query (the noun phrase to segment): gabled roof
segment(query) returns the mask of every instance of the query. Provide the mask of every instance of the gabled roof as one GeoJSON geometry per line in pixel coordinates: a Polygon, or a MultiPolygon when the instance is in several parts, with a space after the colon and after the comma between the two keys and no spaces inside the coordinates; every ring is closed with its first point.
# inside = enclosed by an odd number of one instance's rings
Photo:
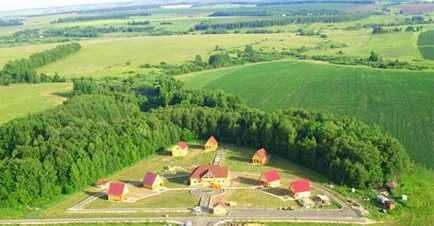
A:
{"type": "Polygon", "coordinates": [[[120,196],[122,195],[125,188],[125,184],[121,183],[111,183],[108,190],[108,195],[111,196],[120,196]]]}
{"type": "Polygon", "coordinates": [[[181,141],[176,145],[182,149],[184,149],[188,148],[188,144],[186,142],[182,141],[181,141]]]}
{"type": "Polygon", "coordinates": [[[256,155],[261,158],[268,158],[269,155],[268,154],[264,148],[260,148],[260,149],[256,151],[255,155],[256,155]]]}
{"type": "Polygon", "coordinates": [[[103,179],[99,181],[98,180],[97,185],[104,185],[108,184],[108,181],[104,179],[103,179]]]}
{"type": "Polygon", "coordinates": [[[212,136],[207,140],[206,144],[218,144],[218,143],[214,136],[212,136]]]}
{"type": "Polygon", "coordinates": [[[214,204],[213,205],[214,208],[219,206],[222,207],[226,207],[226,203],[222,201],[219,201],[214,204]]]}
{"type": "Polygon", "coordinates": [[[151,172],[147,172],[145,176],[144,175],[143,184],[148,185],[153,185],[155,181],[156,177],[157,179],[157,174],[151,172]]]}
{"type": "Polygon", "coordinates": [[[228,177],[228,169],[225,167],[217,165],[207,165],[205,166],[199,166],[197,167],[190,173],[189,178],[202,178],[205,174],[209,173],[213,175],[216,178],[224,178],[228,177]]]}
{"type": "Polygon", "coordinates": [[[271,182],[275,181],[280,180],[280,178],[279,174],[276,169],[272,169],[272,170],[267,171],[262,174],[262,176],[265,180],[267,182],[271,182]]]}
{"type": "Polygon", "coordinates": [[[311,191],[310,183],[308,179],[302,179],[294,181],[293,181],[290,186],[292,188],[291,190],[295,193],[310,191],[311,191]]]}

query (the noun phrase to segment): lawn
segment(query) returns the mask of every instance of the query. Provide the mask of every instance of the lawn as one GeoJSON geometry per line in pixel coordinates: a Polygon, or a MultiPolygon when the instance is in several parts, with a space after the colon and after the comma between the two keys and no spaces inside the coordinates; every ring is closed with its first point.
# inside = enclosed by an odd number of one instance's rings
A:
{"type": "Polygon", "coordinates": [[[383,129],[402,142],[412,158],[418,162],[427,166],[433,166],[434,160],[432,142],[434,138],[433,131],[433,118],[432,97],[434,96],[432,87],[434,76],[432,72],[416,72],[372,69],[363,67],[341,66],[303,62],[277,62],[237,67],[180,76],[180,79],[185,79],[189,88],[219,89],[239,95],[245,99],[249,105],[268,111],[291,107],[330,112],[338,116],[348,115],[359,119],[369,124],[379,124],[383,129]]]}
{"type": "Polygon", "coordinates": [[[25,84],[5,86],[0,86],[0,124],[5,123],[13,119],[32,113],[40,112],[53,107],[63,102],[65,98],[52,94],[58,92],[64,92],[72,89],[72,83],[43,83],[41,84],[25,84]]]}
{"type": "Polygon", "coordinates": [[[234,201],[238,204],[233,208],[271,208],[288,207],[299,208],[298,204],[292,200],[287,201],[283,201],[277,198],[263,193],[263,192],[253,189],[246,190],[245,188],[240,190],[230,190],[226,192],[227,193],[213,198],[212,203],[214,203],[218,201],[222,201],[227,202],[234,201]]]}
{"type": "Polygon", "coordinates": [[[168,191],[155,196],[139,200],[133,203],[117,202],[111,202],[107,201],[107,197],[104,196],[96,200],[85,206],[86,209],[112,208],[192,208],[198,204],[199,198],[190,194],[188,190],[183,190],[181,191],[168,191]]]}
{"type": "Polygon", "coordinates": [[[434,60],[434,30],[431,30],[423,32],[419,35],[418,42],[418,47],[421,53],[425,59],[427,59],[434,60]]]}

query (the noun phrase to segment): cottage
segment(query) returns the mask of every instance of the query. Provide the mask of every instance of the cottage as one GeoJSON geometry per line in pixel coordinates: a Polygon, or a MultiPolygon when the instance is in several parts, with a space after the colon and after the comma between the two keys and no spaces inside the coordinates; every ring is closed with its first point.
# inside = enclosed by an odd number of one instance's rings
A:
{"type": "Polygon", "coordinates": [[[162,178],[156,174],[151,172],[147,172],[143,180],[143,186],[151,190],[156,190],[160,189],[164,187],[164,182],[162,178]]]}
{"type": "Polygon", "coordinates": [[[254,164],[258,164],[262,165],[268,163],[269,159],[269,155],[268,154],[264,148],[260,148],[262,149],[257,150],[255,154],[253,155],[252,159],[252,163],[254,164]]]}
{"type": "Polygon", "coordinates": [[[207,186],[205,185],[215,186],[217,185],[221,187],[224,186],[228,186],[230,182],[229,179],[229,172],[228,168],[218,165],[206,165],[204,166],[199,166],[197,167],[190,173],[189,178],[190,182],[190,186],[207,186]]]}
{"type": "Polygon", "coordinates": [[[397,208],[396,207],[395,201],[394,203],[392,200],[389,200],[385,202],[385,207],[390,210],[393,209],[397,208]]]}
{"type": "Polygon", "coordinates": [[[260,185],[267,187],[276,187],[280,186],[280,176],[276,169],[275,169],[264,172],[260,177],[259,180],[260,185]]]}
{"type": "Polygon", "coordinates": [[[313,200],[317,202],[321,205],[330,205],[330,200],[328,196],[319,194],[318,196],[317,194],[316,198],[315,196],[313,200]]]}
{"type": "Polygon", "coordinates": [[[213,206],[213,214],[216,215],[226,215],[228,213],[228,209],[226,205],[223,201],[220,201],[216,203],[213,206]]]}
{"type": "Polygon", "coordinates": [[[310,182],[308,179],[300,179],[302,180],[297,180],[292,182],[289,187],[289,189],[291,193],[294,197],[296,199],[300,199],[304,197],[310,197],[311,193],[311,189],[310,182]]]}
{"type": "Polygon", "coordinates": [[[211,136],[207,141],[204,146],[206,151],[207,150],[213,151],[217,150],[218,146],[218,142],[217,141],[214,137],[215,136],[211,136]]]}
{"type": "Polygon", "coordinates": [[[187,155],[188,153],[188,144],[182,141],[181,141],[171,149],[172,155],[172,156],[177,157],[182,157],[187,155]]]}
{"type": "Polygon", "coordinates": [[[111,183],[108,190],[107,194],[108,196],[108,200],[115,201],[125,200],[129,197],[127,196],[129,191],[126,184],[120,183],[111,183]]]}

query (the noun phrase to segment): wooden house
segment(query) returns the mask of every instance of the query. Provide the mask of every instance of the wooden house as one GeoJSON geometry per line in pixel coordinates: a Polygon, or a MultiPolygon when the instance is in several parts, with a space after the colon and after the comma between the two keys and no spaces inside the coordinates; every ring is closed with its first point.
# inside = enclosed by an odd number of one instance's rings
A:
{"type": "Polygon", "coordinates": [[[107,189],[109,185],[108,181],[104,179],[103,179],[99,181],[95,184],[95,187],[101,190],[107,189]]]}
{"type": "Polygon", "coordinates": [[[143,182],[143,186],[151,190],[156,190],[160,189],[164,187],[164,182],[162,178],[156,174],[151,172],[147,172],[144,177],[143,182]]]}
{"type": "Polygon", "coordinates": [[[215,136],[211,136],[207,141],[204,146],[205,151],[206,150],[213,151],[217,150],[218,146],[218,142],[217,141],[214,137],[215,136]]]}
{"type": "Polygon", "coordinates": [[[190,186],[217,186],[222,187],[230,185],[229,172],[228,168],[218,165],[206,165],[204,166],[199,166],[194,169],[193,170],[190,174],[189,177],[190,182],[190,186]]]}
{"type": "Polygon", "coordinates": [[[262,173],[262,174],[259,179],[260,186],[261,185],[267,187],[276,187],[280,186],[280,176],[277,170],[273,169],[262,173]]]}
{"type": "Polygon", "coordinates": [[[172,156],[177,157],[182,157],[187,155],[188,153],[188,144],[182,141],[181,141],[171,149],[172,155],[172,156]]]}
{"type": "Polygon", "coordinates": [[[228,213],[228,209],[226,205],[223,201],[220,201],[216,203],[213,206],[213,213],[214,215],[218,215],[222,216],[223,215],[227,215],[228,213]]]}
{"type": "Polygon", "coordinates": [[[253,156],[252,159],[252,163],[254,164],[258,164],[262,165],[268,163],[269,159],[269,155],[268,154],[264,148],[260,148],[262,149],[257,150],[253,156]]]}
{"type": "Polygon", "coordinates": [[[301,179],[292,182],[289,187],[289,189],[291,193],[295,199],[300,199],[306,197],[310,197],[311,193],[311,189],[310,182],[308,179],[301,179]]]}
{"type": "Polygon", "coordinates": [[[110,185],[107,193],[108,199],[108,200],[115,201],[125,200],[129,197],[127,196],[129,191],[126,184],[122,183],[110,183],[110,185]]]}

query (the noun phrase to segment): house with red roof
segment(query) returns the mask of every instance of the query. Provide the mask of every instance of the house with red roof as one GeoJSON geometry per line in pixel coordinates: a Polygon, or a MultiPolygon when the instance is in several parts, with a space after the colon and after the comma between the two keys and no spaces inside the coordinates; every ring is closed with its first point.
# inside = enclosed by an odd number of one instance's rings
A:
{"type": "Polygon", "coordinates": [[[143,186],[151,190],[156,190],[160,189],[164,187],[164,183],[163,178],[156,174],[151,172],[147,172],[144,177],[143,182],[143,186]]]}
{"type": "Polygon", "coordinates": [[[307,179],[299,179],[301,180],[296,180],[291,183],[289,187],[289,189],[294,198],[299,199],[306,197],[310,197],[311,195],[311,188],[310,181],[307,179]]]}
{"type": "Polygon", "coordinates": [[[226,203],[222,201],[220,201],[216,203],[213,206],[213,214],[216,215],[227,215],[228,211],[228,209],[226,203]]]}
{"type": "Polygon", "coordinates": [[[260,148],[260,149],[256,151],[252,158],[252,163],[255,164],[262,165],[268,163],[269,159],[269,155],[264,148],[260,148]]]}
{"type": "Polygon", "coordinates": [[[95,185],[97,188],[102,190],[107,189],[109,184],[107,180],[103,179],[102,179],[95,184],[95,185]]]}
{"type": "Polygon", "coordinates": [[[263,186],[268,187],[276,187],[280,186],[280,181],[281,179],[279,174],[277,170],[276,169],[272,169],[263,173],[262,174],[259,179],[259,183],[263,186]]]}
{"type": "Polygon", "coordinates": [[[172,156],[177,157],[182,157],[187,155],[188,153],[188,144],[186,142],[182,141],[181,140],[178,144],[173,147],[172,146],[171,153],[172,151],[172,156]]]}
{"type": "Polygon", "coordinates": [[[190,186],[204,186],[208,185],[210,186],[214,186],[218,185],[218,187],[228,186],[230,183],[229,175],[229,171],[228,168],[218,165],[207,165],[203,166],[199,166],[193,169],[189,176],[190,184],[190,186]]]}
{"type": "Polygon", "coordinates": [[[211,136],[207,141],[204,146],[204,149],[207,150],[213,151],[217,150],[218,146],[218,143],[214,136],[211,136]]]}
{"type": "Polygon", "coordinates": [[[129,191],[127,185],[123,183],[110,183],[110,185],[107,193],[108,199],[108,200],[115,201],[125,200],[129,197],[127,196],[129,191]]]}

